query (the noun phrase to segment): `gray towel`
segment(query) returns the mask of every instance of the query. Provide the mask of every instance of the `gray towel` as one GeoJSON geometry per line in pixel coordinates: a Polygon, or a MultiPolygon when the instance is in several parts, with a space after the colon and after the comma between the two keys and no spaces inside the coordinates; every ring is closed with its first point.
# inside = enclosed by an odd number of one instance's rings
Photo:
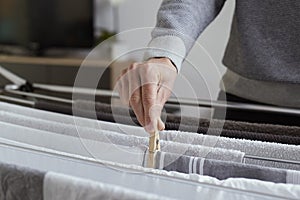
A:
{"type": "Polygon", "coordinates": [[[85,157],[86,158],[93,158],[126,164],[138,165],[139,166],[143,164],[145,151],[147,150],[147,147],[140,146],[130,147],[132,146],[114,145],[110,143],[98,142],[93,140],[89,140],[81,138],[72,137],[60,134],[56,134],[52,132],[48,132],[8,123],[0,122],[0,139],[4,139],[8,140],[38,147],[62,152],[85,157]]]}
{"type": "MultiPolygon", "coordinates": [[[[300,143],[300,128],[294,127],[276,126],[264,124],[253,124],[254,129],[250,129],[252,123],[236,122],[230,122],[218,120],[208,120],[182,116],[182,117],[164,113],[162,115],[163,119],[166,118],[165,126],[166,130],[177,130],[189,132],[194,132],[212,135],[220,135],[225,137],[247,139],[253,140],[299,145],[300,143]],[[277,128],[286,134],[276,134],[275,135],[277,128]],[[275,133],[271,133],[273,130],[275,133]],[[297,136],[297,130],[299,133],[297,136]]],[[[76,115],[91,118],[96,118],[99,120],[122,123],[123,124],[134,125],[139,124],[133,112],[126,107],[114,106],[107,104],[96,102],[77,100],[72,107],[76,108],[76,115]]],[[[38,105],[42,108],[49,109],[53,111],[60,112],[67,109],[68,105],[62,108],[58,108],[54,103],[39,102],[38,105]]],[[[71,112],[71,105],[69,105],[70,114],[71,112]]]]}
{"type": "Polygon", "coordinates": [[[133,135],[137,135],[148,136],[148,135],[143,128],[139,127],[130,126],[121,124],[112,123],[104,121],[94,120],[86,118],[73,116],[57,113],[41,110],[26,107],[17,105],[0,102],[0,110],[11,113],[13,113],[29,117],[37,118],[59,123],[68,124],[72,125],[72,126],[76,125],[84,127],[94,128],[106,130],[116,131],[121,133],[124,132],[122,129],[123,128],[133,135]]]}
{"type": "Polygon", "coordinates": [[[220,180],[231,178],[242,178],[255,179],[259,180],[272,182],[277,183],[283,183],[300,184],[300,171],[287,170],[274,168],[263,167],[255,165],[244,164],[231,162],[221,161],[209,159],[179,155],[162,152],[157,152],[155,157],[156,165],[156,169],[163,169],[169,171],[175,171],[188,174],[193,173],[214,177],[220,180]]]}
{"type": "Polygon", "coordinates": [[[0,199],[3,200],[43,200],[43,187],[44,173],[29,169],[8,164],[0,163],[0,199]]]}
{"type": "MultiPolygon", "coordinates": [[[[299,135],[300,129],[299,127],[293,127],[262,124],[253,124],[254,128],[250,128],[252,125],[251,123],[237,122],[231,122],[216,120],[210,120],[187,117],[184,117],[163,113],[161,118],[166,119],[165,126],[166,130],[177,130],[189,132],[194,132],[213,135],[220,135],[225,137],[247,139],[272,142],[299,145],[300,143],[300,139],[299,135]],[[282,133],[283,131],[285,135],[274,133],[282,133]]],[[[36,102],[35,107],[36,108],[54,112],[62,113],[71,115],[74,114],[77,116],[111,122],[116,122],[134,126],[139,125],[139,123],[133,112],[126,107],[114,106],[97,102],[95,103],[90,101],[78,100],[73,105],[73,111],[71,104],[59,104],[47,101],[40,101],[36,102]]]]}
{"type": "Polygon", "coordinates": [[[276,161],[270,161],[252,158],[249,158],[249,156],[254,156],[261,157],[269,159],[281,159],[293,161],[300,161],[300,146],[280,144],[264,142],[247,140],[241,139],[234,139],[230,138],[213,136],[205,135],[190,133],[174,131],[165,131],[160,134],[160,139],[164,140],[185,143],[189,144],[193,144],[218,147],[219,148],[239,150],[240,151],[245,152],[245,158],[244,162],[247,164],[252,164],[270,167],[289,169],[296,170],[300,170],[300,164],[292,164],[276,161]]]}
{"type": "MultiPolygon", "coordinates": [[[[234,121],[226,120],[226,121],[215,119],[207,120],[209,119],[200,119],[192,117],[182,116],[178,116],[170,114],[163,113],[162,117],[167,119],[168,122],[176,123],[188,126],[210,127],[217,128],[222,128],[228,130],[232,130],[249,132],[262,133],[268,133],[282,135],[296,136],[300,136],[300,127],[296,126],[287,126],[267,124],[250,123],[246,122],[234,121]]],[[[109,104],[98,102],[93,102],[85,100],[76,100],[73,105],[77,108],[87,110],[95,110],[100,112],[113,113],[119,115],[135,116],[132,110],[126,107],[118,106],[113,106],[109,104]]]]}
{"type": "MultiPolygon", "coordinates": [[[[130,146],[139,146],[141,145],[148,146],[148,138],[122,134],[110,131],[100,130],[90,128],[82,127],[66,124],[39,119],[34,118],[6,112],[0,110],[0,121],[23,126],[36,129],[77,137],[94,140],[99,142],[112,143],[119,145],[130,146]]],[[[244,153],[239,151],[223,149],[221,148],[212,148],[204,146],[198,145],[192,145],[181,143],[169,141],[161,141],[161,149],[162,151],[193,156],[209,158],[219,160],[231,161],[236,162],[242,162],[244,157],[244,153]]]]}
{"type": "MultiPolygon", "coordinates": [[[[243,122],[225,121],[224,128],[230,130],[237,130],[250,132],[265,133],[283,135],[300,136],[300,127],[282,126],[278,125],[260,124],[251,123],[243,122]]],[[[35,109],[25,107],[7,103],[0,102],[0,110],[7,111],[24,115],[58,122],[62,122],[72,124],[74,124],[74,120],[73,117],[66,115],[35,109]]],[[[211,127],[218,127],[224,122],[219,120],[214,120],[210,121],[205,119],[200,119],[201,121],[200,126],[204,127],[208,127],[211,122],[211,127]]],[[[183,117],[183,122],[186,123],[194,124],[194,120],[200,120],[198,119],[196,119],[183,117]]],[[[180,122],[180,120],[172,120],[176,123],[180,122]]],[[[87,121],[91,120],[82,118],[82,120],[87,121]]]]}
{"type": "Polygon", "coordinates": [[[44,200],[94,200],[99,199],[107,200],[105,199],[114,200],[142,200],[140,199],[149,200],[166,200],[170,198],[168,198],[147,193],[129,189],[122,187],[118,186],[89,180],[70,176],[60,174],[52,172],[48,172],[45,177],[44,200]]]}

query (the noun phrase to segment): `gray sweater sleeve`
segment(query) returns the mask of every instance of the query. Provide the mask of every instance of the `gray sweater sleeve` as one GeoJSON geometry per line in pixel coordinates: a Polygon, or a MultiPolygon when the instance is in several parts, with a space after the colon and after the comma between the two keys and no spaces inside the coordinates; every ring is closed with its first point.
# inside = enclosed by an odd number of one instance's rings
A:
{"type": "Polygon", "coordinates": [[[145,60],[154,57],[166,57],[172,60],[179,72],[183,60],[192,47],[194,43],[202,32],[218,14],[221,10],[226,0],[163,0],[163,1],[157,15],[157,22],[156,26],[152,32],[152,39],[148,45],[149,49],[145,52],[145,60]]]}

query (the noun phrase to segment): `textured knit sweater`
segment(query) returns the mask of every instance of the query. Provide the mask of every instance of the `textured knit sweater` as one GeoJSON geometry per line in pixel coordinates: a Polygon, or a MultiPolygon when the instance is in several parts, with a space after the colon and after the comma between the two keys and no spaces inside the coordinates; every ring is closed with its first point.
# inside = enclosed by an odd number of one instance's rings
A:
{"type": "MultiPolygon", "coordinates": [[[[285,105],[287,100],[293,101],[286,104],[290,106],[298,106],[300,103],[300,0],[237,0],[232,24],[230,37],[223,60],[224,64],[228,69],[224,79],[225,90],[228,85],[229,92],[242,97],[267,103],[285,105]],[[255,84],[261,85],[261,92],[256,86],[251,88],[255,84]],[[280,99],[280,93],[284,93],[284,99],[280,99]],[[241,91],[241,88],[245,89],[250,87],[249,91],[241,91]],[[269,92],[275,87],[275,92],[269,92]],[[260,97],[262,93],[266,97],[260,97]]],[[[179,71],[184,58],[188,53],[199,36],[220,12],[226,0],[163,0],[157,16],[157,24],[152,33],[153,38],[149,45],[152,48],[146,54],[146,58],[155,57],[166,57],[170,58],[179,71]]]]}

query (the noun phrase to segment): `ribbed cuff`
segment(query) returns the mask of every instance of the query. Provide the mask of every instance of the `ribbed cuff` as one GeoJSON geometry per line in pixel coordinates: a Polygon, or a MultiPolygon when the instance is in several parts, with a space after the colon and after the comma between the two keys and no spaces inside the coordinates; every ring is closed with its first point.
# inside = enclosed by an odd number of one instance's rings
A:
{"type": "Polygon", "coordinates": [[[147,60],[151,58],[158,57],[165,57],[170,59],[174,64],[177,69],[178,73],[180,71],[182,63],[186,55],[186,50],[185,45],[182,39],[178,37],[169,35],[167,36],[162,36],[154,38],[151,40],[146,51],[144,55],[144,59],[147,60]]]}

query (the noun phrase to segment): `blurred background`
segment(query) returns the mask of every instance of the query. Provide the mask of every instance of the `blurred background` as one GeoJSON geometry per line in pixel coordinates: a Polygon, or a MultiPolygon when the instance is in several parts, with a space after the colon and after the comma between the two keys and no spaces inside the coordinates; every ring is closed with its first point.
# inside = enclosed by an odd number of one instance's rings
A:
{"type": "MultiPolygon", "coordinates": [[[[101,64],[90,68],[86,74],[87,78],[96,71],[103,70],[105,75],[100,80],[99,88],[113,89],[114,81],[122,69],[127,67],[129,63],[141,59],[134,54],[128,54],[121,59],[112,67],[108,67],[114,59],[123,53],[139,47],[146,47],[151,38],[150,33],[156,22],[156,14],[162,0],[151,1],[147,0],[27,0],[0,0],[0,64],[4,67],[25,78],[31,82],[64,85],[73,85],[79,67],[82,61],[94,47],[112,36],[115,36],[108,42],[104,43],[98,48],[95,56],[101,64]],[[146,32],[134,30],[146,28],[146,32]]],[[[188,62],[183,63],[181,72],[174,89],[174,94],[178,97],[187,97],[205,99],[216,99],[219,91],[220,79],[225,70],[221,62],[222,58],[229,35],[230,26],[234,7],[234,0],[226,1],[225,6],[221,13],[197,40],[199,45],[195,45],[187,58],[188,62]],[[190,85],[191,89],[187,90],[187,85],[190,85]]],[[[184,107],[183,112],[190,114],[194,111],[184,107]]],[[[0,84],[4,86],[8,82],[0,77],[0,84]]],[[[209,111],[204,109],[203,115],[210,115],[209,111]]]]}

